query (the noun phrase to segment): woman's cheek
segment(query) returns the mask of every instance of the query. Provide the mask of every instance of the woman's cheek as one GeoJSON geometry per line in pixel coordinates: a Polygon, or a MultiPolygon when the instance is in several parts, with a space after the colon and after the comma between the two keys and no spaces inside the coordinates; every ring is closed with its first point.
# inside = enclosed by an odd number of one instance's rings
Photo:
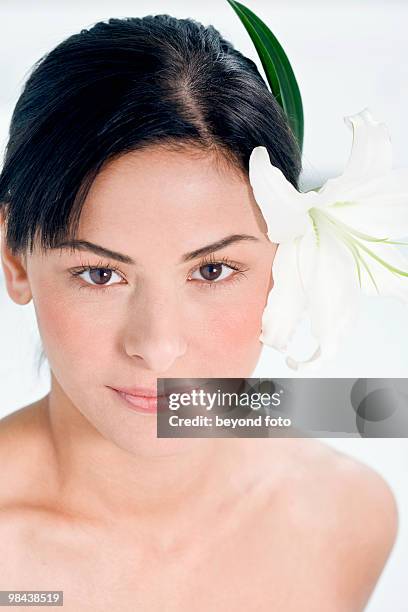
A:
{"type": "Polygon", "coordinates": [[[265,306],[266,289],[260,286],[242,292],[237,300],[225,299],[224,304],[220,303],[207,318],[208,326],[204,324],[200,335],[202,341],[206,346],[205,352],[209,361],[213,366],[213,376],[220,377],[248,376],[255,366],[260,353],[262,349],[262,345],[259,339],[261,332],[262,314],[265,306]]]}
{"type": "Polygon", "coordinates": [[[81,300],[74,300],[72,294],[57,294],[51,295],[44,294],[37,296],[34,301],[39,329],[45,351],[50,361],[56,364],[68,361],[71,369],[81,365],[82,359],[89,362],[92,355],[98,354],[98,346],[103,340],[98,316],[92,310],[89,305],[81,307],[81,300]]]}

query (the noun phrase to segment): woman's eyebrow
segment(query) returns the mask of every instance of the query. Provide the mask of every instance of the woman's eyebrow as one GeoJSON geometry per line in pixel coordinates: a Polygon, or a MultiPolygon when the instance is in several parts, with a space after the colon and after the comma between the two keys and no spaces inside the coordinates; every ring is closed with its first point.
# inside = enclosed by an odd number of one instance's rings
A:
{"type": "MultiPolygon", "coordinates": [[[[136,261],[129,256],[109,249],[100,245],[84,240],[71,240],[58,243],[54,248],[88,251],[94,252],[96,254],[110,258],[126,264],[136,264],[136,261]]],[[[234,243],[246,240],[253,241],[260,241],[257,237],[245,234],[232,234],[213,243],[184,254],[180,261],[181,263],[189,261],[201,256],[214,252],[234,243]]]]}

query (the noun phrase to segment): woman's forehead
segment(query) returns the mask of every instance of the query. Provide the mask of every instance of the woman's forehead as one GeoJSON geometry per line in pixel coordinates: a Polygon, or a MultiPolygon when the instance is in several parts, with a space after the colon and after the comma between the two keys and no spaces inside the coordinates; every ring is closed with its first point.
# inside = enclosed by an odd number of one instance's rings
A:
{"type": "Polygon", "coordinates": [[[108,222],[115,225],[134,222],[146,226],[155,225],[159,227],[164,224],[170,227],[174,224],[195,225],[200,222],[212,224],[230,220],[231,214],[250,219],[252,194],[248,181],[238,177],[236,171],[225,166],[221,169],[218,163],[210,156],[200,158],[185,152],[164,151],[155,148],[129,153],[111,162],[96,177],[85,200],[81,216],[82,228],[108,222]]]}
{"type": "Polygon", "coordinates": [[[219,158],[209,153],[195,151],[187,148],[179,151],[166,150],[160,147],[153,146],[142,150],[130,152],[106,163],[95,179],[91,188],[92,193],[108,193],[112,188],[124,191],[128,189],[139,189],[146,195],[152,194],[165,197],[167,193],[176,192],[179,196],[185,194],[186,196],[199,195],[201,191],[206,194],[218,191],[226,192],[233,186],[237,189],[242,189],[244,185],[248,183],[248,179],[231,164],[221,163],[219,158]]]}

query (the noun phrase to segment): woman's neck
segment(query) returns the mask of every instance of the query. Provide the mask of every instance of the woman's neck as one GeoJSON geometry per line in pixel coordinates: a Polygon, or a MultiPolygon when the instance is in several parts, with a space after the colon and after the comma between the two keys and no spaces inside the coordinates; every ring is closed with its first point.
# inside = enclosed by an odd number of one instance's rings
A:
{"type": "Polygon", "coordinates": [[[229,475],[238,469],[239,439],[196,438],[180,451],[151,455],[132,453],[119,447],[109,439],[101,434],[71,401],[52,376],[52,386],[44,405],[47,414],[53,459],[56,470],[57,494],[59,505],[63,511],[76,517],[109,524],[136,525],[145,525],[147,529],[154,529],[159,526],[162,531],[180,528],[180,520],[194,521],[194,516],[205,515],[205,508],[215,510],[226,494],[225,486],[229,481],[229,475]]]}

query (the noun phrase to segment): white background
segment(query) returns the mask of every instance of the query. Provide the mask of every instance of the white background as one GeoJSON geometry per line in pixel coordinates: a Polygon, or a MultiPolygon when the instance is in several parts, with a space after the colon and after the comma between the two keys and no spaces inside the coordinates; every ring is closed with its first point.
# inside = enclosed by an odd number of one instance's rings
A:
{"type": "MultiPolygon", "coordinates": [[[[395,167],[408,166],[408,122],[406,118],[408,103],[408,41],[406,31],[408,20],[408,6],[402,2],[349,1],[313,2],[246,0],[245,4],[267,23],[283,46],[295,72],[301,91],[305,113],[304,170],[302,177],[304,189],[320,185],[328,178],[341,172],[349,156],[352,138],[351,132],[345,125],[343,117],[360,111],[368,106],[376,118],[388,125],[393,145],[395,167]]],[[[242,52],[254,59],[263,75],[263,70],[255,50],[244,28],[227,2],[211,0],[199,2],[153,0],[147,1],[102,0],[72,1],[2,1],[0,5],[0,146],[3,153],[12,111],[33,63],[68,36],[109,17],[142,16],[148,14],[168,13],[179,18],[191,17],[206,25],[212,24],[242,52]]],[[[406,306],[391,298],[363,298],[358,320],[341,347],[337,357],[331,364],[305,376],[362,377],[408,377],[408,331],[406,306]]],[[[400,513],[400,530],[396,545],[367,608],[368,612],[406,612],[408,598],[406,584],[408,561],[408,442],[404,439],[339,439],[325,441],[369,464],[384,476],[396,495],[400,513]]],[[[5,289],[3,275],[0,269],[0,353],[1,417],[43,396],[48,391],[49,379],[45,366],[39,379],[34,368],[40,345],[33,304],[18,306],[11,301],[5,289]]],[[[253,377],[299,376],[285,366],[281,356],[266,346],[253,377]]],[[[304,326],[297,337],[300,347],[307,347],[304,326]]]]}

